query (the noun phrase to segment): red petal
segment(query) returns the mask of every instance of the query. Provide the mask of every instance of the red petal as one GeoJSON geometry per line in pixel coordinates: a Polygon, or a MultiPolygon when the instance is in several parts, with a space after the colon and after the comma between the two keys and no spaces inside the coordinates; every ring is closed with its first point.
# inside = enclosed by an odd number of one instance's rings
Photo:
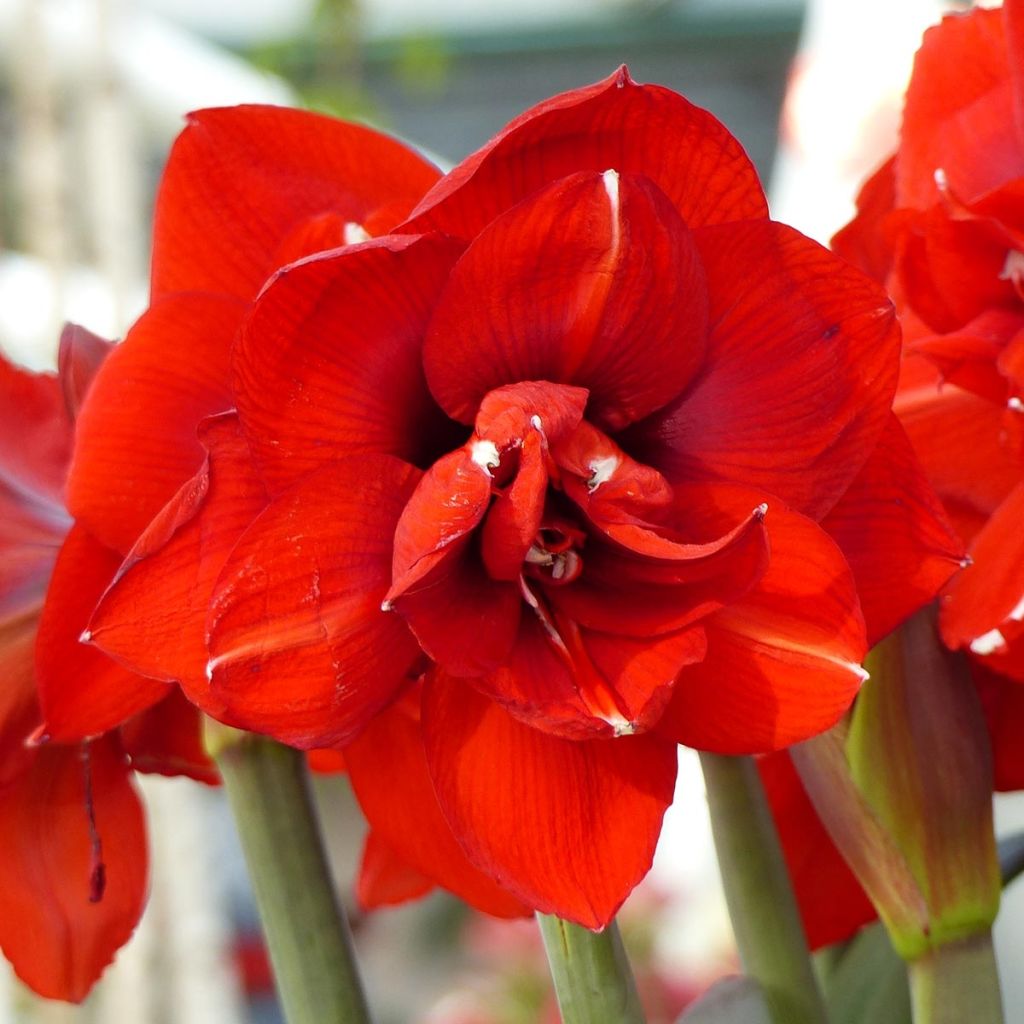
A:
{"type": "Polygon", "coordinates": [[[59,522],[66,522],[63,512],[63,492],[73,435],[73,429],[60,384],[53,374],[32,372],[12,364],[0,355],[0,494],[5,506],[15,497],[40,515],[59,522]]]}
{"type": "Polygon", "coordinates": [[[272,736],[298,748],[327,747],[348,741],[391,701],[420,651],[401,618],[380,610],[389,583],[394,528],[419,472],[391,456],[357,456],[318,469],[269,505],[241,537],[220,574],[211,602],[208,621],[209,673],[213,698],[222,704],[226,722],[272,736]]]}
{"type": "Polygon", "coordinates": [[[476,449],[460,449],[441,458],[423,475],[400,518],[394,535],[393,579],[394,584],[387,598],[396,599],[409,588],[419,583],[441,562],[451,556],[451,547],[481,523],[491,498],[491,475],[487,464],[476,457],[476,449]]]}
{"type": "Polygon", "coordinates": [[[707,316],[704,277],[689,231],[665,197],[645,178],[606,173],[578,174],[557,182],[494,221],[474,240],[456,266],[435,311],[424,347],[424,363],[431,391],[450,416],[471,423],[485,395],[497,387],[521,381],[547,381],[590,388],[588,417],[615,430],[661,407],[681,391],[702,359],[707,316]]]}
{"type": "Polygon", "coordinates": [[[133,769],[139,772],[172,776],[183,776],[212,785],[220,782],[216,766],[206,753],[203,741],[202,715],[196,707],[187,701],[179,689],[174,688],[160,703],[129,720],[120,729],[121,744],[130,758],[133,769]]]}
{"type": "Polygon", "coordinates": [[[67,323],[61,334],[58,356],[58,374],[62,387],[66,405],[70,417],[77,417],[93,379],[113,347],[112,343],[77,324],[67,323]]]}
{"type": "Polygon", "coordinates": [[[154,300],[170,292],[205,291],[251,299],[272,271],[283,263],[275,258],[290,233],[325,212],[362,225],[372,220],[376,234],[397,222],[437,178],[439,172],[405,146],[367,128],[304,111],[264,106],[242,106],[193,112],[171,152],[159,192],[155,214],[152,292],[154,300]],[[388,207],[387,216],[381,221],[381,207],[388,207]]]}
{"type": "Polygon", "coordinates": [[[904,235],[896,266],[898,276],[896,282],[905,295],[907,304],[932,330],[951,331],[966,324],[993,305],[1012,310],[1020,303],[1011,282],[1002,276],[1007,256],[1007,243],[992,225],[982,220],[954,220],[946,209],[936,206],[927,212],[916,216],[904,235]]]}
{"type": "Polygon", "coordinates": [[[813,950],[847,939],[862,926],[877,918],[874,908],[818,817],[788,754],[782,752],[758,760],[758,766],[782,845],[787,865],[797,898],[809,946],[813,950]]]}
{"type": "Polygon", "coordinates": [[[969,646],[978,656],[1004,650],[1009,631],[1017,632],[1024,621],[1024,519],[1024,482],[1013,490],[992,516],[974,540],[970,549],[971,565],[955,577],[948,587],[941,606],[940,622],[943,641],[952,648],[969,646]]]}
{"type": "Polygon", "coordinates": [[[547,590],[553,606],[587,628],[642,637],[679,629],[719,609],[746,593],[763,573],[768,563],[767,533],[757,495],[746,492],[747,507],[743,513],[733,487],[677,487],[671,504],[660,509],[663,526],[596,521],[614,543],[594,534],[583,551],[584,571],[572,585],[547,590]]]}
{"type": "Polygon", "coordinates": [[[667,88],[633,83],[624,66],[603,81],[547,99],[516,118],[497,136],[440,180],[417,207],[408,227],[415,230],[437,229],[467,239],[473,237],[494,217],[554,180],[582,170],[602,172],[609,168],[647,176],[667,195],[690,226],[767,216],[767,207],[757,174],[741,146],[718,120],[667,88]]]}
{"type": "Polygon", "coordinates": [[[683,667],[701,659],[705,652],[704,635],[698,628],[642,639],[581,629],[572,620],[559,620],[557,627],[540,613],[523,616],[514,646],[504,664],[484,678],[472,680],[472,684],[519,719],[552,735],[582,740],[646,731],[660,716],[669,700],[672,683],[683,667]]]}
{"type": "Polygon", "coordinates": [[[40,701],[45,722],[44,737],[60,742],[100,735],[162,699],[169,692],[166,684],[135,675],[80,639],[95,608],[121,563],[121,557],[95,540],[82,526],[76,524],[69,533],[56,564],[39,625],[36,647],[36,666],[40,701]]]}
{"type": "Polygon", "coordinates": [[[40,716],[36,696],[34,665],[34,649],[37,620],[29,617],[0,624],[0,679],[4,680],[0,688],[0,787],[24,769],[36,752],[24,746],[25,739],[38,724],[40,716]]]}
{"type": "Polygon", "coordinates": [[[895,206],[895,155],[880,166],[865,183],[857,197],[857,216],[833,237],[830,244],[833,251],[869,274],[880,283],[885,283],[892,266],[894,252],[893,237],[887,229],[887,219],[895,206]]]}
{"type": "Polygon", "coordinates": [[[703,373],[681,400],[640,427],[631,451],[677,483],[720,478],[767,491],[815,519],[824,514],[845,491],[873,449],[886,420],[896,382],[900,339],[891,304],[879,286],[816,244],[784,226],[764,221],[701,230],[695,234],[707,272],[712,305],[709,348],[703,373]]]}
{"type": "Polygon", "coordinates": [[[927,207],[939,197],[934,178],[936,169],[944,170],[952,190],[970,200],[994,186],[1024,174],[1024,157],[1018,132],[1013,131],[1015,116],[1002,13],[998,10],[972,11],[969,16],[950,16],[926,32],[915,62],[904,110],[897,175],[897,202],[904,206],[927,207]]]}
{"type": "Polygon", "coordinates": [[[1011,356],[1015,347],[1012,342],[1022,326],[1020,316],[1014,310],[988,309],[959,330],[939,335],[930,335],[915,341],[907,349],[917,355],[923,355],[937,367],[943,384],[948,383],[972,392],[998,405],[1004,405],[1007,399],[1008,379],[1014,376],[1003,365],[1004,357],[1011,356]]]}
{"type": "Polygon", "coordinates": [[[115,348],[97,375],[78,422],[76,448],[68,486],[68,508],[103,543],[125,554],[147,525],[201,465],[204,453],[195,433],[201,418],[231,408],[233,401],[228,390],[228,351],[245,307],[238,302],[197,295],[182,295],[154,304],[132,328],[123,344],[115,348]]]}
{"type": "Polygon", "coordinates": [[[386,237],[346,251],[329,253],[291,265],[278,273],[260,297],[239,338],[232,360],[238,411],[271,489],[277,492],[315,468],[341,456],[367,451],[393,454],[422,466],[459,441],[444,446],[453,426],[440,413],[425,387],[421,355],[422,341],[431,310],[460,248],[448,240],[436,237],[386,237]]]}
{"type": "Polygon", "coordinates": [[[57,747],[37,751],[31,769],[0,791],[0,824],[6,837],[0,861],[0,946],[22,980],[40,995],[79,1003],[131,934],[141,914],[146,892],[147,859],[143,815],[127,767],[113,742],[105,740],[90,745],[91,802],[102,853],[98,863],[90,832],[85,767],[78,747],[57,747]],[[96,870],[101,862],[106,878],[100,901],[89,901],[101,885],[96,870]]]}
{"type": "Polygon", "coordinates": [[[420,898],[434,887],[434,881],[403,861],[375,831],[369,831],[363,850],[356,887],[356,898],[359,906],[366,910],[403,903],[420,898]]]}
{"type": "Polygon", "coordinates": [[[868,641],[872,646],[915,611],[932,600],[961,563],[964,552],[922,470],[897,419],[892,416],[873,454],[850,488],[821,524],[839,545],[853,572],[867,627],[868,641]]]}
{"type": "Polygon", "coordinates": [[[672,799],[676,767],[675,746],[652,736],[576,742],[551,736],[522,724],[463,682],[436,676],[428,682],[424,697],[425,742],[431,777],[444,814],[470,859],[533,908],[597,929],[604,927],[649,868],[660,831],[663,814],[672,799]]]}
{"type": "Polygon", "coordinates": [[[210,696],[206,675],[207,655],[206,640],[207,615],[215,581],[241,534],[268,503],[266,492],[257,475],[235,414],[225,414],[206,421],[200,427],[200,442],[209,454],[196,476],[185,484],[140,536],[89,621],[90,641],[129,668],[151,678],[180,683],[194,701],[215,715],[222,709],[210,696]]]}
{"type": "MultiPolygon", "coordinates": [[[[445,555],[432,570],[396,596],[389,596],[389,602],[406,621],[426,654],[453,673],[464,676],[476,676],[493,670],[506,661],[515,639],[520,619],[522,602],[519,584],[493,580],[487,574],[474,544],[459,541],[443,549],[445,555]]],[[[388,595],[396,594],[393,586],[388,595]]]]}
{"type": "Polygon", "coordinates": [[[867,651],[864,626],[851,573],[838,547],[816,524],[778,504],[770,507],[766,521],[771,548],[771,560],[766,574],[750,593],[704,622],[709,647],[705,660],[682,671],[659,730],[690,747],[722,753],[766,753],[792,744],[830,728],[849,707],[865,675],[859,665],[867,651]]]}
{"type": "Polygon", "coordinates": [[[984,520],[995,511],[1020,479],[1019,455],[1008,442],[1005,418],[1014,414],[997,405],[950,385],[939,385],[934,372],[919,358],[904,359],[904,377],[894,406],[929,479],[964,538],[968,541],[984,520]]]}
{"type": "Polygon", "coordinates": [[[406,864],[480,910],[502,917],[518,917],[530,912],[509,893],[471,865],[457,843],[439,807],[428,772],[414,697],[400,701],[375,718],[356,741],[344,748],[353,788],[373,831],[406,864]]]}

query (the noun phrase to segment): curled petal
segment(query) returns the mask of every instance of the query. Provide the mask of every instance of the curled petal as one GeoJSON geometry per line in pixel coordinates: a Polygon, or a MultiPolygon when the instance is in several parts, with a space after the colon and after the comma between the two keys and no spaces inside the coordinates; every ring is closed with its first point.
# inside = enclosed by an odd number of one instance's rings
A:
{"type": "Polygon", "coordinates": [[[939,197],[934,172],[941,168],[953,190],[969,199],[1024,172],[1024,151],[1014,109],[1014,92],[1008,64],[1002,10],[973,11],[970,17],[950,16],[926,32],[916,58],[905,104],[896,181],[897,205],[925,208],[939,197]]]}
{"type": "Polygon", "coordinates": [[[600,82],[550,98],[518,116],[496,137],[441,179],[419,203],[406,227],[409,231],[433,229],[469,239],[505,210],[554,180],[579,171],[602,172],[609,168],[648,176],[669,198],[690,226],[767,216],[767,204],[753,165],[735,138],[713,116],[667,88],[634,83],[624,66],[600,82]]]}
{"type": "Polygon", "coordinates": [[[606,926],[624,899],[649,869],[665,810],[672,799],[676,769],[675,745],[651,735],[579,742],[551,736],[521,723],[461,681],[437,675],[428,680],[424,696],[424,736],[431,779],[445,817],[470,860],[532,908],[596,929],[606,926]]]}
{"type": "Polygon", "coordinates": [[[940,384],[936,371],[921,357],[908,357],[904,361],[900,388],[894,407],[931,484],[935,489],[962,537],[968,542],[1020,481],[1020,459],[1011,442],[1012,432],[1007,430],[1007,419],[1021,415],[952,385],[940,384]]]}
{"type": "Polygon", "coordinates": [[[71,418],[76,418],[94,378],[100,367],[113,348],[112,343],[77,324],[67,323],[62,331],[58,353],[58,374],[64,395],[66,407],[71,418]]]}
{"type": "Polygon", "coordinates": [[[658,730],[689,746],[719,753],[764,753],[785,747],[829,728],[848,709],[866,675],[860,665],[867,650],[864,624],[851,572],[837,545],[815,523],[777,504],[771,507],[766,518],[772,557],[765,575],[749,593],[705,621],[708,647],[705,659],[681,672],[673,697],[658,730]]]}
{"type": "Polygon", "coordinates": [[[1022,632],[1024,620],[1024,531],[1020,528],[1024,519],[1024,484],[1018,484],[975,537],[970,549],[972,564],[952,580],[943,598],[940,611],[940,624],[943,641],[952,648],[967,647],[980,656],[1006,652],[1007,638],[1022,632]]]}

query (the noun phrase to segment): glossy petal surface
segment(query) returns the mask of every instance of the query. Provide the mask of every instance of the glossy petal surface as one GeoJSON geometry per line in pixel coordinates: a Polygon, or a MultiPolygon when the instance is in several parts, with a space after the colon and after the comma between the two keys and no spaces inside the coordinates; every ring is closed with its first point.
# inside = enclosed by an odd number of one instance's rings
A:
{"type": "Polygon", "coordinates": [[[922,470],[897,419],[892,416],[874,452],[846,494],[822,522],[822,526],[838,544],[852,569],[867,627],[868,641],[872,646],[916,610],[929,602],[960,566],[964,552],[922,470]]]}
{"type": "Polygon", "coordinates": [[[676,684],[673,699],[657,729],[682,743],[703,750],[730,754],[771,752],[816,734],[834,724],[849,707],[865,675],[859,665],[867,651],[864,623],[850,570],[837,546],[816,524],[780,505],[770,506],[765,521],[771,546],[771,559],[767,572],[750,593],[706,621],[708,652],[704,661],[683,671],[676,684]]]}
{"type": "Polygon", "coordinates": [[[241,534],[268,503],[268,497],[254,466],[236,415],[228,413],[203,422],[199,434],[207,457],[196,476],[186,483],[141,534],[89,621],[90,642],[130,669],[148,677],[181,684],[192,699],[214,715],[221,709],[210,695],[206,669],[208,659],[206,627],[211,594],[219,574],[241,534]]]}

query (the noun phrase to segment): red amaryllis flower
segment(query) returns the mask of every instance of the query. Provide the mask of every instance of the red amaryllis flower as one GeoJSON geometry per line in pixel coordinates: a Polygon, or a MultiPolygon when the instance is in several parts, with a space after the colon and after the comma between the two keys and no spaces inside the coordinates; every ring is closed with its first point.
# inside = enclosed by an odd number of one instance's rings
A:
{"type": "MultiPolygon", "coordinates": [[[[96,651],[72,644],[108,580],[81,579],[77,620],[68,621],[69,641],[43,603],[55,561],[76,560],[81,544],[64,507],[63,492],[77,412],[90,381],[109,346],[79,328],[67,328],[60,344],[60,375],[27,373],[0,358],[0,667],[4,684],[0,696],[0,824],[6,837],[0,857],[0,946],[24,982],[44,996],[79,1002],[135,928],[144,902],[148,866],[143,814],[132,780],[132,769],[210,778],[213,769],[198,749],[197,714],[176,694],[160,693],[165,699],[150,713],[127,722],[119,731],[69,745],[27,746],[26,741],[41,719],[36,688],[38,665],[47,663],[55,681],[73,684],[82,672],[102,677],[108,665],[126,685],[151,686],[151,682],[129,674],[96,651]]],[[[119,558],[108,551],[107,560],[116,568],[119,558]]]]}
{"type": "MultiPolygon", "coordinates": [[[[297,260],[277,271],[245,315],[230,354],[234,412],[207,420],[199,433],[208,459],[140,536],[89,624],[88,639],[140,672],[179,683],[209,714],[300,747],[339,744],[377,841],[421,874],[496,912],[516,913],[522,903],[599,928],[648,868],[674,779],[676,741],[725,752],[774,750],[830,726],[858,689],[867,631],[876,636],[935,594],[957,554],[890,410],[900,344],[890,305],[879,287],[794,231],[770,221],[756,174],[735,140],[710,115],[665,89],[634,84],[624,72],[534,107],[437,183],[393,233],[297,260]]],[[[101,492],[106,466],[79,461],[80,495],[101,492]]],[[[126,425],[120,410],[97,407],[96,435],[126,425]]],[[[111,366],[110,398],[125,385],[111,366]]],[[[378,234],[365,220],[349,236],[378,234]]]]}
{"type": "Polygon", "coordinates": [[[926,33],[908,90],[899,150],[863,188],[857,218],[834,239],[835,249],[888,283],[904,326],[908,357],[896,408],[931,478],[970,551],[974,566],[954,579],[943,602],[941,625],[945,642],[989,658],[994,668],[1024,681],[1024,546],[1018,525],[1024,512],[1024,477],[1021,472],[1024,386],[1024,125],[1024,3],[1009,0],[1000,8],[950,16],[926,33]]]}

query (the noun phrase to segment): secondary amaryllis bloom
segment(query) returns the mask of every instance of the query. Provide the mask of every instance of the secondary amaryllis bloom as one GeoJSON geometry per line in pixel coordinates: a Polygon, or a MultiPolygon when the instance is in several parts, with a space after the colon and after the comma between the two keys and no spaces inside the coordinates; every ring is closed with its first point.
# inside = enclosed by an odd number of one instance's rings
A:
{"type": "MultiPolygon", "coordinates": [[[[0,854],[0,946],[22,981],[44,996],[79,1002],[135,928],[145,900],[147,852],[142,808],[132,781],[133,769],[211,779],[212,767],[199,750],[196,711],[170,692],[153,711],[126,722],[120,730],[83,742],[29,746],[25,742],[41,721],[36,689],[38,664],[49,659],[55,678],[74,681],[81,673],[133,677],[99,653],[76,645],[65,653],[60,649],[60,628],[43,604],[55,561],[77,558],[78,542],[64,505],[63,492],[77,413],[92,377],[107,351],[107,344],[78,328],[67,328],[61,341],[60,375],[28,373],[0,358],[0,719],[0,824],[6,837],[0,854]]],[[[67,623],[73,640],[108,581],[81,579],[79,620],[67,623]]],[[[137,686],[153,685],[136,675],[137,686]]],[[[114,567],[120,559],[108,552],[114,567]]]]}
{"type": "Polygon", "coordinates": [[[994,668],[1024,681],[1024,543],[1019,525],[1024,511],[1024,158],[1024,3],[1009,0],[1000,8],[949,16],[925,34],[907,95],[899,149],[861,191],[858,217],[834,239],[835,249],[889,284],[904,328],[907,358],[895,408],[951,517],[969,547],[973,567],[956,577],[945,595],[941,620],[944,641],[988,658],[994,668]]]}
{"type": "MultiPolygon", "coordinates": [[[[199,430],[207,461],[141,534],[89,624],[87,639],[146,675],[180,682],[191,699],[221,720],[303,747],[340,745],[376,841],[415,870],[488,909],[514,914],[524,904],[599,928],[648,868],[674,781],[676,741],[723,752],[771,751],[827,728],[845,711],[859,686],[866,643],[933,596],[959,556],[890,410],[900,346],[890,304],[875,284],[796,232],[770,221],[757,176],[739,145],[714,118],[664,88],[635,85],[623,71],[531,109],[437,183],[393,232],[296,260],[276,272],[245,314],[230,353],[233,411],[206,420],[199,430]]],[[[348,235],[379,234],[363,220],[348,235]]],[[[94,463],[90,486],[98,492],[103,468],[94,463]]]]}

